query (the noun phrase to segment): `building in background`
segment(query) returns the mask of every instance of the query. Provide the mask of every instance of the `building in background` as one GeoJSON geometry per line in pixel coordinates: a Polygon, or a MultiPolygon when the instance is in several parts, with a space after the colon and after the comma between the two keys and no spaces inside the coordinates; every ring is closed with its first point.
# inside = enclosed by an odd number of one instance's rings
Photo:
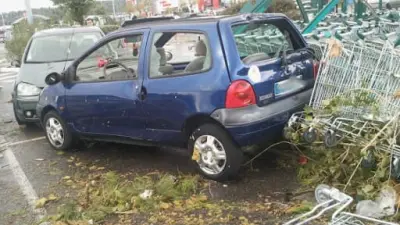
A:
{"type": "Polygon", "coordinates": [[[175,11],[176,11],[179,9],[180,5],[180,1],[178,0],[153,0],[153,13],[156,14],[161,14],[166,12],[170,10],[175,11]]]}
{"type": "Polygon", "coordinates": [[[221,0],[198,0],[198,7],[200,11],[204,11],[208,9],[219,9],[221,6],[221,0]]]}
{"type": "MultiPolygon", "coordinates": [[[[155,15],[168,14],[172,12],[178,11],[185,12],[192,12],[197,13],[201,11],[219,9],[222,5],[229,4],[232,0],[125,0],[126,8],[137,8],[137,6],[141,6],[146,5],[145,9],[143,9],[147,14],[151,15],[155,15]]],[[[138,7],[141,8],[143,7],[138,7]]]]}

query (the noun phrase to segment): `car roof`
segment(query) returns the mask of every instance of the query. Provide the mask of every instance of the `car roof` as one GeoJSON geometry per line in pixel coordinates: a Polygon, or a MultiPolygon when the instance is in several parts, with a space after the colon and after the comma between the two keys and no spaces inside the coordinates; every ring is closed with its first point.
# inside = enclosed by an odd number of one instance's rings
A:
{"type": "Polygon", "coordinates": [[[269,18],[287,17],[283,14],[279,13],[251,13],[249,14],[244,14],[223,16],[216,16],[194,17],[187,17],[176,19],[170,17],[160,18],[150,21],[147,19],[137,19],[136,18],[137,22],[133,21],[132,24],[124,26],[119,30],[136,29],[150,28],[161,27],[166,27],[166,21],[168,21],[167,26],[172,25],[198,25],[212,23],[217,23],[220,21],[232,22],[236,21],[245,20],[249,17],[261,17],[266,19],[269,18]]]}
{"type": "Polygon", "coordinates": [[[33,36],[33,38],[40,37],[50,36],[57,35],[66,34],[79,33],[98,32],[102,32],[100,28],[93,26],[89,27],[78,27],[60,28],[54,28],[43,30],[36,32],[33,36]]]}

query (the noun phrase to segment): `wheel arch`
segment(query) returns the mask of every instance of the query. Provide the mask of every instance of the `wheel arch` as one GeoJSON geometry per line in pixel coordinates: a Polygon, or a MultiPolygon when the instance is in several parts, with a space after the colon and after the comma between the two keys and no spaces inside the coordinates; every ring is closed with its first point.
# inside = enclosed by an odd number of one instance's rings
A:
{"type": "Polygon", "coordinates": [[[58,113],[55,107],[51,105],[48,105],[44,107],[41,112],[40,117],[40,121],[43,122],[44,117],[48,112],[52,111],[56,111],[58,113]]]}
{"type": "Polygon", "coordinates": [[[188,139],[195,129],[204,124],[209,123],[214,124],[220,127],[227,132],[228,135],[232,138],[231,134],[229,133],[223,125],[209,115],[205,114],[196,114],[186,119],[182,127],[182,133],[184,134],[185,140],[185,145],[189,144],[188,143],[188,139]]]}

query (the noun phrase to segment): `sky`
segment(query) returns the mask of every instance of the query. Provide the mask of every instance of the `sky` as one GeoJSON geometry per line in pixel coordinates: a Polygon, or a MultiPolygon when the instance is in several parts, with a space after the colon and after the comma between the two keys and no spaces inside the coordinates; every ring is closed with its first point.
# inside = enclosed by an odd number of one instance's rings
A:
{"type": "MultiPolygon", "coordinates": [[[[7,12],[14,11],[25,10],[25,0],[0,0],[0,12],[7,12]]],[[[30,0],[31,4],[31,8],[49,7],[53,6],[53,2],[52,4],[51,0],[30,0]]]]}

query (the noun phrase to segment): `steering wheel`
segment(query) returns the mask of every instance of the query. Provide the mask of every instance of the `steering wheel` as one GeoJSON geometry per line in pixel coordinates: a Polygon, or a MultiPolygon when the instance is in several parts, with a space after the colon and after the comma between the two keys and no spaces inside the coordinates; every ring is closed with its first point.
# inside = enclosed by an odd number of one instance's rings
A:
{"type": "Polygon", "coordinates": [[[129,68],[120,62],[115,60],[110,59],[104,64],[103,69],[103,75],[105,79],[106,77],[107,79],[108,75],[106,71],[108,66],[111,65],[117,65],[122,67],[123,69],[127,74],[127,79],[130,78],[134,78],[135,76],[135,71],[133,69],[129,68]]]}

